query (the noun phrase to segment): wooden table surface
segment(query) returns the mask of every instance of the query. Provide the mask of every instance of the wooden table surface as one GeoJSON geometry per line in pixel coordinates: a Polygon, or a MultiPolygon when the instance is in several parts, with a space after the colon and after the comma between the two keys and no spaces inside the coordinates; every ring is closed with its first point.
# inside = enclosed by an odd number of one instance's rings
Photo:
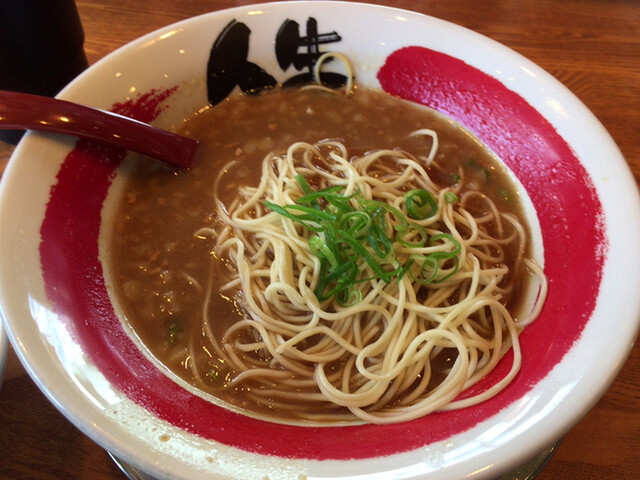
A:
{"type": "MultiPolygon", "coordinates": [[[[640,177],[640,4],[637,0],[430,0],[375,0],[371,2],[418,11],[467,27],[502,43],[529,58],[558,78],[590,108],[614,138],[638,181],[640,177]]],[[[71,479],[108,480],[125,478],[105,452],[68,422],[43,396],[10,352],[5,382],[0,391],[0,479],[71,479]]],[[[564,438],[555,454],[538,478],[542,480],[565,480],[640,479],[640,346],[636,345],[616,380],[601,400],[564,438]]],[[[163,26],[201,13],[255,2],[223,0],[76,0],[85,32],[85,51],[91,64],[123,44],[163,26]]],[[[13,149],[11,145],[0,142],[0,167],[4,167],[13,149]]]]}

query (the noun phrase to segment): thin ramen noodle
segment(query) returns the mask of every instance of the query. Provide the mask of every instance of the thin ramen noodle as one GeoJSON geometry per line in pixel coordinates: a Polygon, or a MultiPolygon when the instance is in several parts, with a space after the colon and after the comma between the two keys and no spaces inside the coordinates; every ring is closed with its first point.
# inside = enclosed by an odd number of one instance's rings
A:
{"type": "Polygon", "coordinates": [[[153,356],[186,381],[240,410],[287,421],[362,421],[380,423],[407,421],[434,411],[467,407],[490,398],[511,383],[523,361],[518,342],[519,333],[538,315],[547,290],[543,272],[530,258],[529,233],[517,192],[507,172],[472,135],[443,116],[379,92],[357,89],[350,95],[316,89],[276,89],[259,95],[234,97],[187,120],[183,132],[203,141],[203,154],[192,171],[178,173],[149,162],[132,170],[112,237],[112,265],[117,293],[128,322],[153,356]],[[471,388],[487,376],[510,349],[514,355],[505,377],[477,391],[471,388]],[[522,298],[529,285],[539,290],[533,305],[522,298]]]}

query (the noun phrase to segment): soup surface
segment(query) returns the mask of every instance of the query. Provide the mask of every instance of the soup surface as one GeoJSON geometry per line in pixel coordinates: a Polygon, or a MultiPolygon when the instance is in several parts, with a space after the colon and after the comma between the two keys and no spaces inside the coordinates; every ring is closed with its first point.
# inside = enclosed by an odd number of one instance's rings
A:
{"type": "MultiPolygon", "coordinates": [[[[437,131],[438,149],[432,163],[424,168],[432,181],[440,187],[456,189],[455,200],[462,199],[467,191],[480,191],[492,200],[497,209],[518,216],[525,227],[518,193],[505,170],[477,139],[448,119],[429,110],[375,91],[357,89],[350,96],[318,90],[275,89],[259,95],[233,97],[214,107],[205,109],[186,121],[182,133],[202,141],[200,157],[191,171],[174,171],[158,163],[132,162],[127,168],[128,181],[114,222],[109,254],[115,292],[128,323],[154,357],[187,382],[241,410],[283,419],[352,420],[348,407],[318,400],[318,387],[302,382],[289,387],[296,391],[308,391],[310,400],[307,404],[273,395],[253,395],[256,389],[287,389],[274,380],[273,386],[249,381],[234,383],[235,373],[228,358],[223,358],[212,346],[208,335],[213,335],[219,343],[234,344],[235,338],[223,338],[229,328],[248,316],[240,288],[222,289],[234,278],[236,266],[227,254],[217,251],[217,236],[203,233],[220,231],[219,205],[231,205],[242,187],[259,185],[263,160],[269,152],[282,152],[294,142],[314,143],[328,139],[338,140],[347,147],[350,156],[361,156],[375,149],[400,149],[424,157],[434,144],[430,136],[409,136],[412,131],[427,128],[437,131]]],[[[530,272],[517,264],[518,246],[505,246],[506,255],[502,262],[511,270],[504,279],[515,287],[501,293],[501,301],[513,315],[517,315],[520,289],[525,287],[530,272]]],[[[457,356],[444,354],[433,364],[443,372],[431,372],[430,389],[451,370],[457,356]]],[[[223,348],[223,352],[238,356],[253,355],[260,359],[265,353],[223,348]]],[[[470,201],[466,207],[482,217],[483,201],[470,201]]],[[[391,399],[391,403],[403,403],[401,397],[391,399]]],[[[326,367],[329,372],[344,360],[326,367]]]]}

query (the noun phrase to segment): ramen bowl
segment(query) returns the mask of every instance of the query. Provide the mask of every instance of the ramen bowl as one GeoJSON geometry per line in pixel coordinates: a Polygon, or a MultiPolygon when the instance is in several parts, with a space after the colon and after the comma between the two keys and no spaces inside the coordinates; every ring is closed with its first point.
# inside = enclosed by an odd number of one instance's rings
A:
{"type": "Polygon", "coordinates": [[[6,361],[8,350],[8,340],[5,332],[2,323],[0,323],[0,388],[2,387],[2,383],[4,378],[4,374],[6,361]]]}
{"type": "Polygon", "coordinates": [[[8,335],[26,369],[53,404],[85,434],[127,464],[155,478],[286,479],[316,478],[485,479],[505,474],[552,445],[582,417],[611,384],[637,336],[640,308],[639,203],[637,187],[616,145],[593,115],[562,85],[537,66],[502,45],[456,25],[406,11],[354,3],[290,2],[255,5],[215,12],[172,25],[134,41],[95,64],[60,93],[61,98],[110,110],[175,130],[195,112],[237,90],[253,90],[271,82],[282,83],[311,74],[308,58],[328,50],[345,54],[353,64],[356,82],[431,107],[465,126],[492,150],[519,182],[531,225],[535,258],[543,266],[550,290],[540,317],[521,333],[522,367],[514,381],[496,397],[469,408],[433,413],[411,421],[388,425],[354,424],[300,425],[260,418],[219,405],[178,381],[148,355],[120,318],[118,301],[111,288],[105,254],[113,204],[120,195],[126,152],[68,138],[31,132],[20,142],[6,170],[0,193],[0,295],[8,335]],[[304,50],[310,37],[318,51],[304,50]]]}

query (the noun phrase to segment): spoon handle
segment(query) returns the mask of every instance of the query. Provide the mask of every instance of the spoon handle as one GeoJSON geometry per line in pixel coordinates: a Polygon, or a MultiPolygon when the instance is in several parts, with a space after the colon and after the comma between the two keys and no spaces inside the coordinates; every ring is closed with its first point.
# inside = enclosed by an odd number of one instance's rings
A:
{"type": "Polygon", "coordinates": [[[189,168],[192,164],[198,148],[198,141],[164,130],[136,120],[113,113],[54,98],[16,92],[0,90],[0,129],[25,129],[67,134],[86,139],[102,142],[156,158],[182,168],[189,168]]]}

